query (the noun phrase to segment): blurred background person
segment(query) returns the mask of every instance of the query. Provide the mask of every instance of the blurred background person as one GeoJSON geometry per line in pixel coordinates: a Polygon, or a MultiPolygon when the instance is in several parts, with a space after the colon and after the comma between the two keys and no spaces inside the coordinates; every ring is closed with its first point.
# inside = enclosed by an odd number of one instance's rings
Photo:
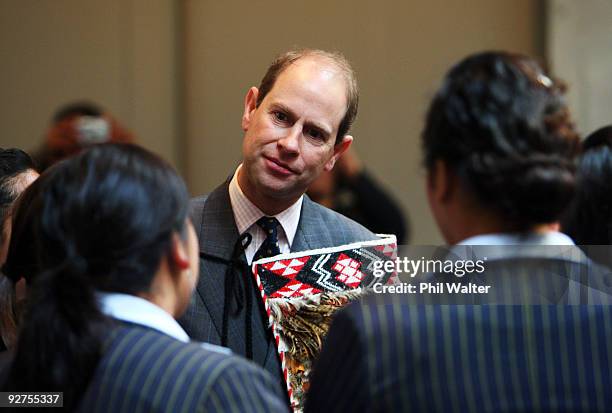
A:
{"type": "Polygon", "coordinates": [[[69,156],[77,154],[82,150],[96,144],[107,143],[125,143],[134,142],[134,136],[108,113],[94,103],[85,101],[80,101],[67,104],[58,109],[54,115],[41,147],[35,154],[36,159],[41,171],[43,171],[53,164],[69,156]]]}
{"type": "Polygon", "coordinates": [[[562,219],[562,230],[574,240],[590,258],[599,263],[612,267],[611,243],[612,239],[612,126],[607,126],[599,129],[588,136],[583,142],[583,150],[578,164],[577,185],[575,197],[570,207],[562,219]]]}
{"type": "Polygon", "coordinates": [[[63,391],[63,407],[70,411],[189,411],[286,411],[283,394],[267,373],[248,362],[213,346],[190,343],[187,335],[175,320],[187,307],[198,277],[198,241],[188,215],[188,194],[183,181],[168,164],[153,154],[133,145],[99,145],[49,169],[25,193],[15,213],[20,231],[13,234],[3,272],[13,279],[25,277],[28,285],[27,304],[16,348],[5,377],[4,391],[63,391]]]}
{"type": "MultiPolygon", "coordinates": [[[[30,156],[22,150],[16,149],[0,149],[0,266],[5,261],[11,235],[11,226],[13,205],[18,196],[38,177],[38,173],[30,156]]],[[[0,330],[1,334],[0,351],[12,346],[15,340],[17,328],[17,323],[19,311],[18,300],[15,289],[11,281],[0,273],[0,330]]],[[[20,293],[24,292],[20,287],[20,293]]]]}
{"type": "Polygon", "coordinates": [[[573,202],[562,221],[562,229],[567,234],[579,245],[612,245],[612,125],[599,129],[588,136],[583,143],[583,151],[579,161],[576,196],[573,202]]]}
{"type": "MultiPolygon", "coordinates": [[[[475,306],[453,305],[416,306],[411,294],[371,295],[339,312],[332,325],[313,375],[305,411],[369,411],[486,412],[511,411],[605,412],[611,395],[609,376],[612,348],[609,343],[612,306],[516,305],[475,306]],[[560,368],[561,356],[571,368],[560,368]]],[[[572,239],[556,231],[556,222],[571,200],[575,184],[574,159],[580,144],[561,91],[530,57],[504,52],[487,52],[469,56],[451,69],[430,105],[422,138],[429,201],[437,223],[449,244],[501,246],[497,257],[488,257],[484,279],[501,275],[490,270],[506,268],[515,284],[526,279],[517,277],[524,272],[534,278],[563,269],[589,270],[588,257],[576,262],[558,257],[558,248],[552,256],[516,254],[544,245],[573,246],[572,239]]]]}
{"type": "Polygon", "coordinates": [[[329,171],[323,171],[319,176],[309,187],[307,194],[311,199],[320,204],[336,211],[358,222],[375,233],[396,235],[398,244],[404,244],[409,241],[410,235],[408,220],[398,204],[366,170],[362,162],[353,149],[349,148],[337,162],[333,170],[329,171]]]}

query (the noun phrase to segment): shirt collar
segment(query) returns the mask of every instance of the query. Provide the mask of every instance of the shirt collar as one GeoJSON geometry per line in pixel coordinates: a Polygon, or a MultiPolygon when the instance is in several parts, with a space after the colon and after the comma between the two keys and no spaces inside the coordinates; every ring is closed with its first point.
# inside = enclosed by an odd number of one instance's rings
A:
{"type": "Polygon", "coordinates": [[[543,233],[528,233],[524,234],[510,233],[483,234],[468,238],[451,247],[451,253],[456,257],[470,257],[474,256],[485,257],[489,260],[520,258],[548,258],[561,259],[579,262],[583,262],[588,259],[581,249],[576,247],[571,238],[560,232],[551,231],[543,233]]]}
{"type": "Polygon", "coordinates": [[[477,235],[463,240],[456,245],[489,245],[493,246],[502,245],[550,245],[571,246],[575,245],[571,238],[562,233],[554,231],[550,231],[542,233],[529,233],[525,234],[513,233],[498,233],[477,235]]]}
{"type": "MultiPolygon", "coordinates": [[[[240,164],[237,168],[229,184],[229,192],[231,204],[239,234],[243,234],[246,231],[262,217],[267,215],[249,200],[240,187],[237,177],[242,164],[240,164]]],[[[291,246],[296,233],[300,217],[303,200],[303,194],[295,203],[283,211],[274,216],[279,222],[287,238],[289,246],[291,246]]]]}
{"type": "Polygon", "coordinates": [[[107,316],[120,320],[141,325],[157,330],[182,342],[189,342],[190,340],[187,334],[172,316],[160,307],[149,301],[139,297],[127,294],[117,293],[98,292],[97,295],[101,310],[107,316]]]}

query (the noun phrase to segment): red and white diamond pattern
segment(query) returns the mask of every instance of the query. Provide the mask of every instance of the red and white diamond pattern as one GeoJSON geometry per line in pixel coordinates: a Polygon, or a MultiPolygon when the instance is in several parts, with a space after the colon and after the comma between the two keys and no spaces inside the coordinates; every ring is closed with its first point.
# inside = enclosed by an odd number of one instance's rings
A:
{"type": "Polygon", "coordinates": [[[288,278],[293,279],[299,272],[310,258],[308,255],[304,257],[294,258],[293,259],[281,260],[262,264],[263,267],[276,274],[288,278]]]}
{"type": "Polygon", "coordinates": [[[358,287],[364,275],[359,269],[361,265],[361,263],[355,260],[344,254],[340,254],[336,262],[333,266],[332,269],[340,273],[336,277],[337,280],[342,282],[352,288],[358,287]]]}
{"type": "Polygon", "coordinates": [[[305,295],[316,294],[322,291],[309,285],[295,280],[293,280],[287,284],[282,288],[275,292],[270,296],[273,298],[280,298],[299,297],[305,295]]]}
{"type": "Polygon", "coordinates": [[[386,244],[373,247],[378,251],[382,252],[385,255],[392,258],[395,258],[397,250],[396,245],[395,243],[391,244],[386,244]]]}

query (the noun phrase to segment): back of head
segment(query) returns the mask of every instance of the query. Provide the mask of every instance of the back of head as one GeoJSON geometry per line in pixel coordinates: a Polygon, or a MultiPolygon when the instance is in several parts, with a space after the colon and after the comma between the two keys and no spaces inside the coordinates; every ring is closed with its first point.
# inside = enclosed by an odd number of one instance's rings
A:
{"type": "Polygon", "coordinates": [[[58,123],[62,121],[76,116],[80,116],[101,117],[103,114],[103,110],[99,106],[92,102],[84,101],[75,101],[77,102],[72,102],[61,107],[55,112],[52,119],[53,123],[58,123]]]}
{"type": "Polygon", "coordinates": [[[0,222],[4,222],[12,204],[25,187],[20,177],[23,173],[36,170],[35,166],[29,155],[23,151],[18,149],[0,149],[0,222]]]}
{"type": "MultiPolygon", "coordinates": [[[[14,202],[20,194],[37,175],[33,161],[27,153],[18,149],[0,149],[0,265],[4,262],[8,246],[11,230],[10,217],[14,202]]],[[[0,334],[5,345],[10,348],[14,344],[16,334],[18,313],[15,290],[14,285],[0,274],[0,334]]]]}
{"type": "Polygon", "coordinates": [[[14,279],[24,275],[28,282],[28,304],[8,385],[9,389],[25,391],[64,391],[64,406],[75,403],[95,368],[100,352],[100,330],[106,321],[98,309],[95,291],[107,291],[134,294],[147,292],[163,257],[169,250],[173,233],[184,231],[187,217],[188,194],[182,180],[170,166],[158,157],[137,146],[112,144],[96,146],[78,156],[61,162],[48,170],[27,190],[15,216],[15,231],[3,271],[14,279]]]}
{"type": "Polygon", "coordinates": [[[571,122],[562,91],[541,69],[533,60],[524,56],[503,52],[487,52],[469,56],[450,70],[430,106],[422,139],[426,167],[431,170],[438,159],[444,162],[460,180],[462,186],[479,205],[490,209],[517,231],[524,231],[537,224],[554,222],[570,202],[574,190],[575,180],[573,159],[579,148],[579,139],[571,122]]]}
{"type": "Polygon", "coordinates": [[[583,141],[583,151],[578,168],[576,195],[562,222],[562,228],[578,245],[612,245],[612,191],[610,191],[610,183],[612,179],[612,126],[607,126],[594,132],[583,141]]]}
{"type": "Polygon", "coordinates": [[[605,147],[612,148],[612,125],[609,125],[596,130],[596,131],[587,136],[582,144],[583,153],[589,151],[593,149],[600,149],[605,147]]]}
{"type": "Polygon", "coordinates": [[[270,65],[260,83],[257,104],[258,107],[263,100],[272,89],[281,73],[294,63],[301,59],[308,58],[318,59],[331,65],[338,69],[345,79],[346,85],[347,108],[345,114],[340,123],[336,139],[336,143],[341,142],[343,138],[349,131],[356,117],[358,109],[359,95],[358,87],[355,73],[347,59],[340,52],[329,52],[317,49],[298,49],[285,52],[276,57],[270,65]]]}

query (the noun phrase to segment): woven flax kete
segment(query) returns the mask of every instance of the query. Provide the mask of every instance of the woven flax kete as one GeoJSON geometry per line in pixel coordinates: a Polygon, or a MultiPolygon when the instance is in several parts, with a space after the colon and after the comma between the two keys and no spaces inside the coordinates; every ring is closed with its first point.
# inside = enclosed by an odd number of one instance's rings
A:
{"type": "Polygon", "coordinates": [[[336,311],[368,291],[374,283],[392,283],[391,274],[376,278],[373,273],[373,262],[383,260],[395,260],[397,253],[396,240],[394,236],[382,236],[378,240],[363,242],[332,248],[280,255],[270,258],[264,258],[253,263],[253,272],[264,303],[275,339],[292,407],[297,413],[303,409],[304,395],[309,385],[308,377],[314,359],[318,356],[323,339],[329,328],[332,316],[336,311]]]}

